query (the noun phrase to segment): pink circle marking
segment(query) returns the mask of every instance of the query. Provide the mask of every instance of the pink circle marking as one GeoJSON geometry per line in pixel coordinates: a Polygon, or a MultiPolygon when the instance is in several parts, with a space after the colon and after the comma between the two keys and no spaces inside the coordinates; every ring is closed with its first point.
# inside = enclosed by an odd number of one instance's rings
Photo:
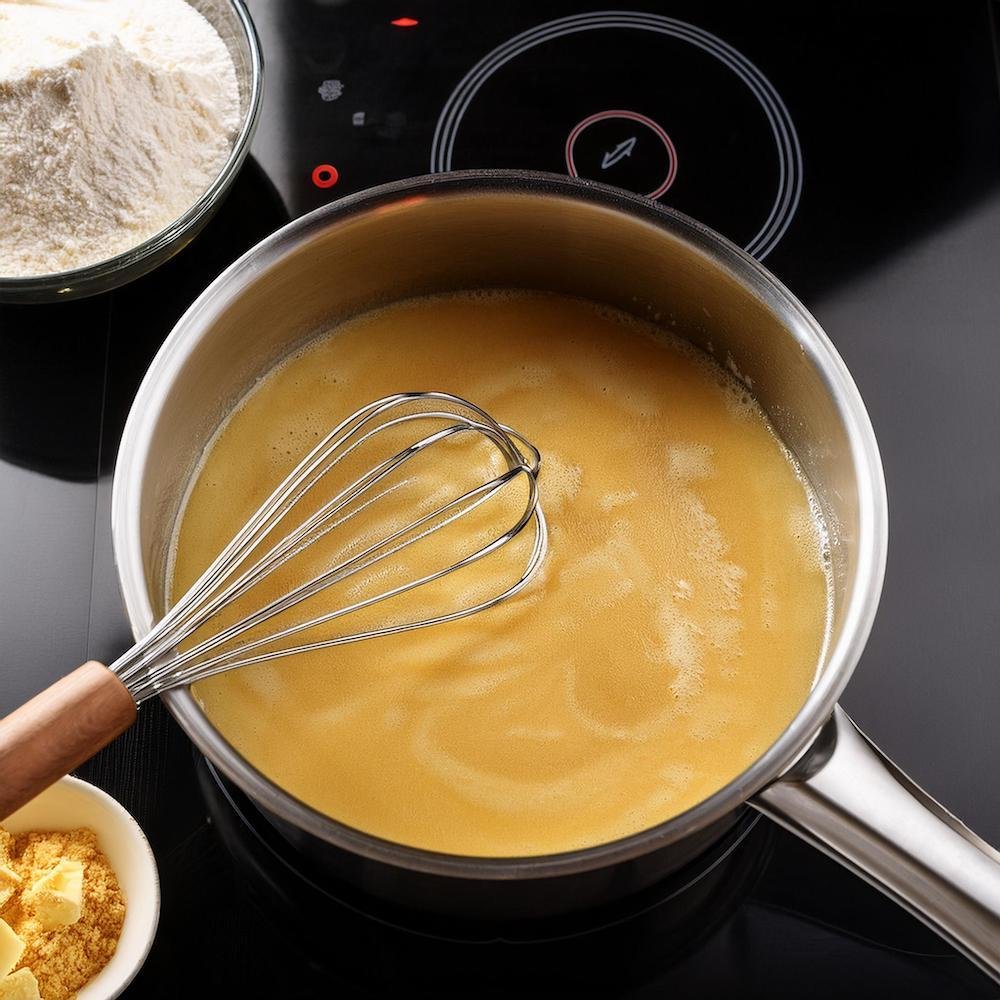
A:
{"type": "Polygon", "coordinates": [[[605,110],[591,115],[579,122],[572,130],[567,138],[565,148],[565,157],[568,170],[571,176],[580,177],[574,159],[574,146],[579,136],[586,128],[599,121],[612,118],[620,118],[639,122],[654,132],[663,144],[667,152],[669,160],[669,168],[665,178],[658,188],[646,195],[653,200],[660,197],[673,185],[677,172],[677,155],[675,147],[667,132],[656,122],[650,118],[637,112],[622,110],[605,110]]]}

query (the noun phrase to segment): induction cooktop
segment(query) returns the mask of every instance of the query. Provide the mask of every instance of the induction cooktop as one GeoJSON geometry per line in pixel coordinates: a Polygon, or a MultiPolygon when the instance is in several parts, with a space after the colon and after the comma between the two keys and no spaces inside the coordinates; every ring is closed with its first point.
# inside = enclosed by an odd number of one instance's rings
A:
{"type": "MultiPolygon", "coordinates": [[[[1000,116],[996,64],[996,4],[983,0],[937,5],[661,0],[628,10],[554,0],[490,5],[459,0],[250,0],[268,66],[265,104],[252,156],[226,203],[201,237],[155,273],[109,295],[54,307],[0,307],[0,711],[7,711],[85,658],[111,659],[130,642],[115,579],[109,527],[110,483],[121,426],[143,371],[180,314],[224,266],[286,221],[354,191],[405,176],[475,167],[526,167],[597,179],[647,195],[705,221],[768,265],[814,312],[846,359],[867,401],[883,451],[890,498],[891,556],[875,632],[843,703],[871,737],[925,787],[992,843],[1000,843],[1000,798],[995,793],[1000,633],[994,583],[1000,548],[995,516],[1000,488],[994,445],[1000,431],[1000,116]]],[[[134,728],[80,772],[116,795],[139,819],[155,848],[163,882],[162,922],[153,953],[128,997],[525,996],[999,997],[1000,990],[917,922],[846,871],[761,818],[676,880],[621,908],[558,927],[442,929],[420,914],[392,914],[319,881],[283,850],[249,802],[208,768],[158,704],[149,704],[134,728]]]]}

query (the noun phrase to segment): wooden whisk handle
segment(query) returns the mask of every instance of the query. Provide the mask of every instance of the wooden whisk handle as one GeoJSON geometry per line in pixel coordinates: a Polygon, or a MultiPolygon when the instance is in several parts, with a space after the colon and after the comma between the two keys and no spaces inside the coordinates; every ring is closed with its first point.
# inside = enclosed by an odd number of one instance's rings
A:
{"type": "Polygon", "coordinates": [[[0,721],[0,822],[46,788],[90,758],[136,720],[137,708],[132,696],[116,675],[96,661],[89,661],[45,690],[0,721]]]}

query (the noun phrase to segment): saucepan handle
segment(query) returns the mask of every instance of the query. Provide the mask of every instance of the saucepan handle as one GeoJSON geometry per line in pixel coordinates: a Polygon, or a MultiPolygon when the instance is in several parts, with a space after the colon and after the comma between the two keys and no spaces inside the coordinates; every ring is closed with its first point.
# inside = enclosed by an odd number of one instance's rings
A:
{"type": "Polygon", "coordinates": [[[1000,854],[973,833],[905,775],[864,736],[839,706],[810,751],[786,775],[756,795],[753,804],[772,819],[849,867],[921,919],[1000,982],[1000,854]]]}

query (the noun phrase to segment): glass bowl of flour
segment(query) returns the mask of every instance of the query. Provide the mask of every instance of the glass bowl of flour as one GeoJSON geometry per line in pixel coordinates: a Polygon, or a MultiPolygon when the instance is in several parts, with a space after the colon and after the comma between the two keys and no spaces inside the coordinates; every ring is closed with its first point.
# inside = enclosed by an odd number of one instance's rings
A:
{"type": "Polygon", "coordinates": [[[0,247],[0,302],[49,302],[86,296],[114,288],[147,273],[183,248],[204,227],[230,187],[248,153],[262,99],[263,69],[259,42],[243,0],[0,0],[0,247]]]}

